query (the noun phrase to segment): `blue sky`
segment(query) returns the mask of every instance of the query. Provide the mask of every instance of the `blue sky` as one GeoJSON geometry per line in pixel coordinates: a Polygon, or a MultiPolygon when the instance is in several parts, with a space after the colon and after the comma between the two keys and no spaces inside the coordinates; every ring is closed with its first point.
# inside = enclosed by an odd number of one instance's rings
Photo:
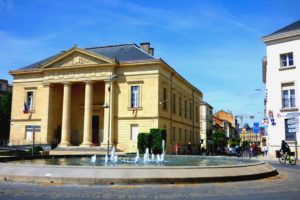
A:
{"type": "MultiPolygon", "coordinates": [[[[112,0],[93,0],[87,1],[77,0],[59,0],[55,1],[29,0],[0,0],[0,79],[8,79],[11,83],[12,77],[8,74],[8,70],[14,70],[72,47],[75,43],[80,47],[86,47],[128,43],[137,43],[149,41],[155,49],[155,57],[162,58],[176,70],[204,93],[204,99],[214,107],[214,111],[220,110],[231,111],[235,115],[247,114],[256,116],[254,121],[261,121],[263,117],[263,92],[255,89],[263,89],[261,69],[261,60],[265,53],[265,46],[260,40],[262,36],[269,34],[280,28],[300,19],[300,0],[203,0],[199,1],[187,0],[183,1],[175,0],[143,0],[130,1],[112,0]]],[[[249,118],[244,121],[250,122],[249,118]]]]}

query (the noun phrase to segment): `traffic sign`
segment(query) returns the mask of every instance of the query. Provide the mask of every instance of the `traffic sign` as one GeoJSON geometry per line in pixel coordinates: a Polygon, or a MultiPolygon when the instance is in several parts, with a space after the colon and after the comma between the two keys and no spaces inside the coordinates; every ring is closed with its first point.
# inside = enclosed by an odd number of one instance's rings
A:
{"type": "Polygon", "coordinates": [[[297,132],[298,131],[294,128],[290,129],[289,127],[288,132],[291,133],[297,132]]]}
{"type": "Polygon", "coordinates": [[[299,123],[299,119],[293,118],[291,118],[287,120],[287,124],[290,124],[288,125],[293,124],[298,124],[299,123]]]}
{"type": "Polygon", "coordinates": [[[298,112],[289,112],[291,113],[287,113],[286,117],[289,118],[295,118],[300,116],[300,113],[298,112]]]}
{"type": "Polygon", "coordinates": [[[27,125],[26,127],[26,131],[33,132],[33,131],[36,132],[40,132],[41,130],[41,126],[33,125],[27,125]]]}
{"type": "Polygon", "coordinates": [[[287,126],[289,127],[287,128],[299,128],[299,124],[291,124],[287,126]]]}
{"type": "Polygon", "coordinates": [[[257,134],[259,133],[259,128],[260,130],[259,123],[258,122],[254,122],[253,125],[253,132],[257,134]]]}

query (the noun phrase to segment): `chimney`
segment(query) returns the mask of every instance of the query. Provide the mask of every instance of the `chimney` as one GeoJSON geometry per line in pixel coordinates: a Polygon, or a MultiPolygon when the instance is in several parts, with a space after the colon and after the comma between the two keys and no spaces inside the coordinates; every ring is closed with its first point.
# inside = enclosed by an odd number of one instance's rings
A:
{"type": "Polygon", "coordinates": [[[144,43],[140,43],[140,47],[147,53],[150,54],[150,43],[148,42],[142,42],[144,43]]]}
{"type": "Polygon", "coordinates": [[[149,48],[149,54],[153,56],[154,56],[154,48],[149,48]]]}

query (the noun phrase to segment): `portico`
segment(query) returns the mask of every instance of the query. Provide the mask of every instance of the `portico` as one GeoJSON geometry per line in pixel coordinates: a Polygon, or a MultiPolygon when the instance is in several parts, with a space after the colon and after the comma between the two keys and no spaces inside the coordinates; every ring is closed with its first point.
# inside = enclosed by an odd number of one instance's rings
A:
{"type": "Polygon", "coordinates": [[[53,102],[48,112],[48,130],[54,130],[52,135],[50,131],[48,134],[48,139],[47,143],[56,143],[60,146],[80,146],[84,147],[93,146],[98,146],[102,145],[105,134],[107,127],[104,126],[104,121],[107,120],[107,112],[103,105],[106,103],[105,96],[108,96],[108,91],[105,92],[105,85],[108,84],[104,81],[86,81],[82,82],[75,82],[53,83],[48,86],[51,94],[48,101],[53,102]],[[61,117],[57,116],[61,115],[61,117]]]}

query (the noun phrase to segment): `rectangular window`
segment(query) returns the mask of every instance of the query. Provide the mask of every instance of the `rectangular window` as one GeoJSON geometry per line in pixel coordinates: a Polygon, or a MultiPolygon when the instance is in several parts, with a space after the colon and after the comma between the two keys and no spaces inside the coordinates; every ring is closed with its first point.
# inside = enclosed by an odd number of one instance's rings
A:
{"type": "Polygon", "coordinates": [[[185,142],[187,142],[187,130],[185,128],[185,142]]]}
{"type": "Polygon", "coordinates": [[[24,105],[23,113],[34,112],[35,96],[36,92],[34,88],[34,90],[29,89],[31,90],[25,88],[26,92],[25,94],[24,105]]]}
{"type": "Polygon", "coordinates": [[[173,113],[176,113],[176,94],[173,94],[173,103],[172,101],[173,105],[173,113]]]}
{"type": "Polygon", "coordinates": [[[291,84],[283,84],[282,87],[282,108],[295,108],[296,106],[295,102],[296,102],[295,96],[295,92],[294,83],[289,83],[291,84]]]}
{"type": "Polygon", "coordinates": [[[131,108],[139,107],[139,101],[140,91],[140,87],[138,86],[131,86],[131,108]]]}
{"type": "Polygon", "coordinates": [[[172,140],[173,142],[176,141],[175,127],[173,127],[172,140]]]}
{"type": "Polygon", "coordinates": [[[198,123],[199,119],[199,108],[200,107],[196,106],[196,120],[198,123]]]}
{"type": "Polygon", "coordinates": [[[163,109],[165,109],[166,111],[167,107],[167,89],[165,88],[163,88],[163,109]]]}
{"type": "Polygon", "coordinates": [[[139,131],[139,127],[138,124],[132,124],[131,127],[131,138],[130,139],[134,141],[137,141],[139,131]]]}
{"type": "Polygon", "coordinates": [[[182,135],[181,131],[181,128],[179,128],[179,142],[181,142],[182,138],[181,133],[182,135]]]}
{"type": "Polygon", "coordinates": [[[184,115],[186,119],[187,117],[187,101],[185,100],[184,111],[184,115]]]}
{"type": "Polygon", "coordinates": [[[292,66],[294,65],[293,58],[293,53],[288,53],[284,54],[281,54],[280,57],[281,67],[292,66]]]}
{"type": "Polygon", "coordinates": [[[286,141],[294,141],[295,139],[296,132],[296,128],[295,124],[292,124],[288,123],[288,119],[285,119],[285,133],[286,141]]]}
{"type": "Polygon", "coordinates": [[[32,110],[33,110],[33,98],[34,94],[33,91],[27,91],[27,95],[26,99],[27,107],[29,111],[32,110]]]}
{"type": "Polygon", "coordinates": [[[179,114],[181,117],[182,113],[182,99],[183,98],[179,97],[179,114]]]}
{"type": "Polygon", "coordinates": [[[190,130],[190,138],[189,140],[191,143],[192,139],[192,130],[190,130]]]}

